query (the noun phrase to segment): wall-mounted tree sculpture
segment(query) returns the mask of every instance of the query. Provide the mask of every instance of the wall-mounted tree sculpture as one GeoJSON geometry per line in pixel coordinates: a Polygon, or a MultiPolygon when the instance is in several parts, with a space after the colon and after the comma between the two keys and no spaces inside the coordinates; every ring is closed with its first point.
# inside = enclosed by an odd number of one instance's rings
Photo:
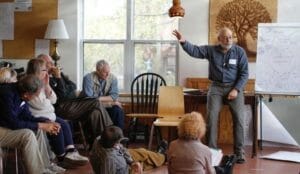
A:
{"type": "Polygon", "coordinates": [[[216,42],[216,34],[219,29],[223,27],[227,27],[231,29],[234,34],[234,38],[236,43],[244,48],[250,60],[251,61],[255,61],[256,54],[256,50],[257,30],[258,23],[269,23],[275,20],[274,14],[271,14],[277,11],[277,0],[235,0],[219,2],[223,0],[211,0],[210,8],[211,12],[210,29],[210,41],[216,42]],[[275,8],[268,9],[268,1],[274,6],[274,2],[276,4],[275,8]]]}

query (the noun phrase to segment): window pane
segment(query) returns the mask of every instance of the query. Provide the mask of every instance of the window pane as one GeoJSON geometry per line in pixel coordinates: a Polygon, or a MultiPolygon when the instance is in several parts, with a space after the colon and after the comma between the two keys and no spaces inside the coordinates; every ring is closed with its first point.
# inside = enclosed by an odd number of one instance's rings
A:
{"type": "Polygon", "coordinates": [[[135,47],[135,76],[142,73],[149,72],[153,72],[159,74],[164,77],[167,83],[167,85],[175,85],[176,73],[176,45],[174,44],[136,44],[135,47]]]}
{"type": "Polygon", "coordinates": [[[124,71],[123,66],[124,58],[124,52],[123,48],[124,48],[123,44],[102,44],[96,43],[98,44],[89,43],[85,43],[84,46],[84,74],[94,71],[95,71],[95,66],[97,61],[101,59],[105,59],[110,65],[112,73],[117,76],[118,80],[119,89],[122,90],[124,87],[124,71]]]}
{"type": "Polygon", "coordinates": [[[126,35],[126,0],[84,0],[84,37],[86,39],[125,39],[126,35]]]}
{"type": "Polygon", "coordinates": [[[136,0],[134,5],[134,39],[149,40],[149,39],[154,40],[172,40],[176,39],[171,35],[171,31],[178,28],[178,19],[168,17],[168,10],[172,5],[172,0],[136,0]]]}

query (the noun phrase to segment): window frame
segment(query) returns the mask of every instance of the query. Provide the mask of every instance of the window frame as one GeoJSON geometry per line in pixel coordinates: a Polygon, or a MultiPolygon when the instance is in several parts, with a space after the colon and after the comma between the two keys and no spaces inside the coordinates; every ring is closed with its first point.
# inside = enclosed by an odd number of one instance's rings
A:
{"type": "MultiPolygon", "coordinates": [[[[134,0],[127,0],[126,13],[126,35],[125,39],[84,39],[84,7],[82,10],[82,36],[80,49],[82,54],[81,53],[82,61],[82,76],[84,76],[84,70],[83,72],[84,66],[84,44],[123,44],[124,48],[124,57],[123,61],[124,69],[124,88],[119,90],[121,92],[129,92],[131,83],[135,77],[134,73],[135,69],[135,44],[171,44],[175,45],[176,50],[175,51],[175,63],[176,61],[175,70],[175,85],[179,84],[178,83],[179,55],[179,45],[177,40],[146,40],[132,39],[134,35],[134,0]]],[[[84,4],[83,0],[82,1],[82,6],[84,4]]],[[[113,74],[113,69],[112,72],[113,74]]]]}

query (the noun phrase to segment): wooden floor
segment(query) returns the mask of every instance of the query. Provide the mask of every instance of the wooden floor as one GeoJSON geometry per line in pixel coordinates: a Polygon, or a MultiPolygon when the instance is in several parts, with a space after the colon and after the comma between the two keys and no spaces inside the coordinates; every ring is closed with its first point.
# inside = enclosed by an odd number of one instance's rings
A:
{"type": "MultiPolygon", "coordinates": [[[[251,146],[247,146],[245,150],[246,150],[246,163],[242,164],[236,164],[234,167],[233,174],[300,174],[300,163],[287,162],[263,159],[259,158],[260,156],[283,150],[286,151],[295,151],[300,152],[300,148],[290,148],[268,147],[264,147],[262,151],[258,149],[258,153],[256,157],[252,158],[251,157],[251,146]]],[[[92,174],[92,170],[90,165],[88,163],[88,165],[80,167],[75,170],[69,170],[65,173],[67,174],[92,174]]],[[[166,165],[159,168],[149,171],[143,172],[146,174],[168,174],[166,165]]],[[[222,149],[224,154],[230,154],[232,153],[232,149],[231,145],[222,145],[221,147],[222,149]]]]}

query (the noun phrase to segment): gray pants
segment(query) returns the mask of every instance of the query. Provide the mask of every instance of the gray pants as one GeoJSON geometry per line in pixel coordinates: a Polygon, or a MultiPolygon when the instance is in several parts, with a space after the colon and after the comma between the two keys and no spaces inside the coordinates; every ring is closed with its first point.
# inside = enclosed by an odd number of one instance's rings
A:
{"type": "Polygon", "coordinates": [[[233,124],[234,144],[234,153],[237,154],[244,153],[243,147],[244,145],[244,114],[245,116],[244,109],[244,96],[242,91],[238,93],[238,95],[236,99],[230,101],[226,99],[232,87],[222,87],[217,85],[211,84],[208,94],[207,109],[207,134],[208,146],[213,148],[217,148],[218,127],[219,115],[224,103],[228,104],[232,115],[233,124]]]}
{"type": "Polygon", "coordinates": [[[34,174],[41,174],[45,168],[44,164],[43,159],[39,150],[39,146],[35,135],[31,130],[27,129],[11,130],[6,128],[0,127],[0,147],[16,148],[20,149],[23,155],[24,160],[27,172],[27,173],[34,174]]]}

